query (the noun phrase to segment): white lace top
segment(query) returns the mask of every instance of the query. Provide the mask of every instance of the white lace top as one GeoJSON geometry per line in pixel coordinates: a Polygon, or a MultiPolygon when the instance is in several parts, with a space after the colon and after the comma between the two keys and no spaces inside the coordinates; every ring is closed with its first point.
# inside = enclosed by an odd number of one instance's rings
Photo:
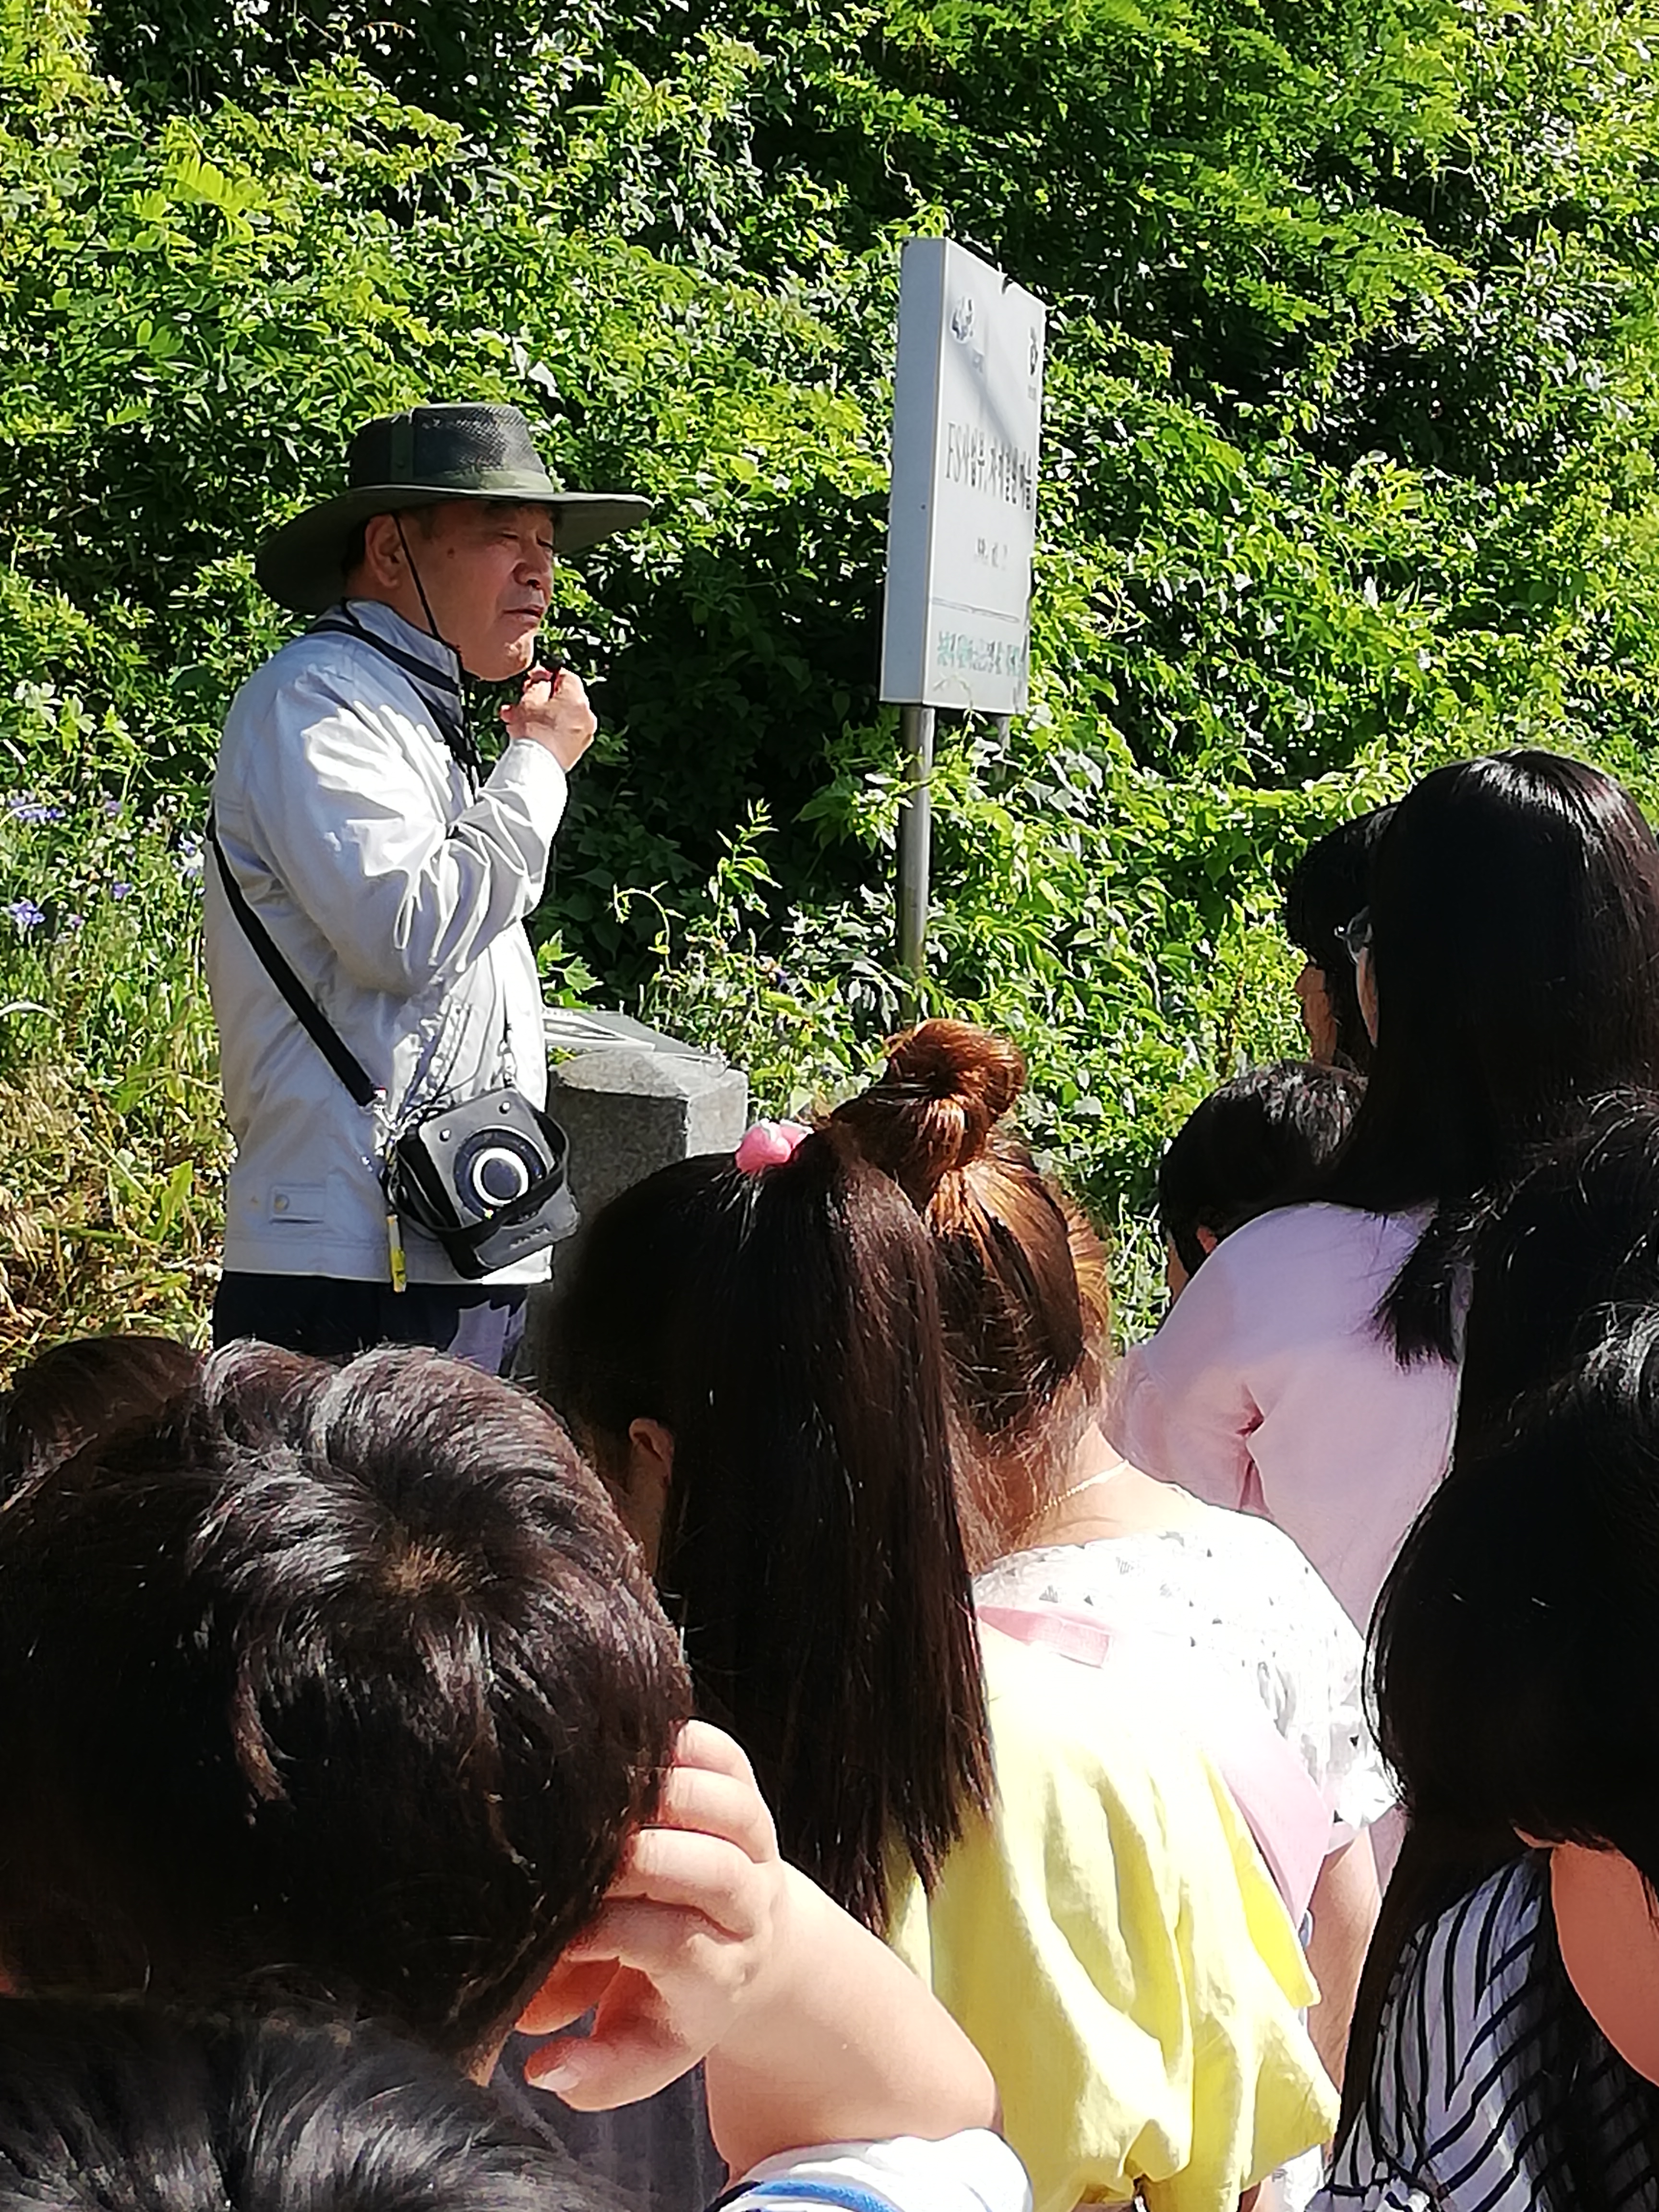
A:
{"type": "Polygon", "coordinates": [[[1369,1826],[1394,1804],[1395,1795],[1364,1718],[1362,1698],[1364,1643],[1347,1615],[1290,1537],[1258,1516],[1213,1508],[1191,1526],[1025,1551],[1000,1560],[975,1580],[975,1597],[985,1606],[1108,1609],[1115,1623],[1141,1620],[1149,1631],[1179,1637],[1232,1671],[1260,1697],[1275,1726],[1303,1760],[1339,1822],[1355,1831],[1369,1826]]]}

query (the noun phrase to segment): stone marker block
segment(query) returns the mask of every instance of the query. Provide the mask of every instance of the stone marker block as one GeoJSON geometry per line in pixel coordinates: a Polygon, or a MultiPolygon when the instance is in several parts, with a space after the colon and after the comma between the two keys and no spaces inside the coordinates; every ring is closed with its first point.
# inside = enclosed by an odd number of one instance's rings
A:
{"type": "MultiPolygon", "coordinates": [[[[549,1008],[544,1024],[550,1054],[548,1111],[564,1127],[570,1141],[568,1181],[579,1212],[586,1220],[617,1194],[673,1161],[701,1154],[734,1151],[747,1125],[748,1079],[719,1054],[693,1048],[619,1013],[549,1008]]],[[[520,1373],[532,1376],[538,1362],[551,1286],[532,1291],[520,1373]]],[[[554,1282],[563,1255],[580,1237],[555,1249],[554,1282]]]]}
{"type": "Polygon", "coordinates": [[[550,1066],[549,1109],[570,1136],[570,1184],[578,1208],[586,1219],[620,1192],[669,1163],[695,1155],[734,1150],[746,1127],[747,1078],[714,1056],[663,1052],[628,1043],[581,1053],[550,1066]]]}

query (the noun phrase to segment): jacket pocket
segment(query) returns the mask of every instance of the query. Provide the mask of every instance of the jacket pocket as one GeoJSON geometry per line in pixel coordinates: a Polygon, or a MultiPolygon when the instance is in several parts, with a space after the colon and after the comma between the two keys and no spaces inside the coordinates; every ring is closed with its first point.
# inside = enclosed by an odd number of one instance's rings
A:
{"type": "Polygon", "coordinates": [[[272,1187],[269,1195],[266,1218],[277,1226],[288,1223],[313,1226],[325,1222],[329,1217],[326,1182],[293,1183],[287,1182],[272,1187]]]}

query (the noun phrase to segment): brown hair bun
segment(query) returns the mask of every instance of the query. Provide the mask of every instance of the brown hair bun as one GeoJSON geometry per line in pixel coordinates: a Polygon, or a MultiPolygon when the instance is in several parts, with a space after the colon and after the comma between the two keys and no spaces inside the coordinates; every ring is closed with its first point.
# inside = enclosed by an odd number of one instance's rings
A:
{"type": "Polygon", "coordinates": [[[935,1018],[890,1042],[886,1072],[874,1085],[836,1109],[831,1120],[853,1133],[865,1158],[892,1177],[920,1210],[928,1207],[945,1176],[969,1168],[986,1151],[995,1127],[1014,1105],[1025,1084],[1025,1065],[1018,1049],[1006,1040],[962,1022],[935,1018]]]}

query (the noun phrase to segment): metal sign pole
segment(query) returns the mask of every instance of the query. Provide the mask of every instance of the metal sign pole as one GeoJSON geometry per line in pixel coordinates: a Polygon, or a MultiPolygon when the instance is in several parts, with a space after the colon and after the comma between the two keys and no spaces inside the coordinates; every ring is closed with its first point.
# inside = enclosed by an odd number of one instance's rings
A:
{"type": "Polygon", "coordinates": [[[931,836],[931,783],[935,729],[935,710],[931,707],[912,704],[902,707],[901,718],[906,773],[906,789],[901,805],[898,830],[897,932],[900,967],[907,980],[907,1016],[914,1019],[920,1012],[921,986],[924,978],[928,915],[931,836]]]}

